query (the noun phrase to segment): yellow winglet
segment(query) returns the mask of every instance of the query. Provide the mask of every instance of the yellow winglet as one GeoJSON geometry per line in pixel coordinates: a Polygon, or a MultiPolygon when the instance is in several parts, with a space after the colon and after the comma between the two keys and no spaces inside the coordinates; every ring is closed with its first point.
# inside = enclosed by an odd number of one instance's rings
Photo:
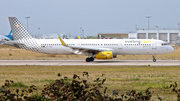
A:
{"type": "Polygon", "coordinates": [[[65,46],[66,45],[64,41],[58,36],[59,39],[63,46],[65,46]]]}
{"type": "Polygon", "coordinates": [[[78,35],[78,39],[82,39],[79,37],[78,35]]]}

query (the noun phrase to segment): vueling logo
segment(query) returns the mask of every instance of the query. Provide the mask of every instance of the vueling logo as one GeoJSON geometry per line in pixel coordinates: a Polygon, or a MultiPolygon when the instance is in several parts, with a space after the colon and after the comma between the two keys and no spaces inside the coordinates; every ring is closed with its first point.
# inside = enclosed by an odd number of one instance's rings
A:
{"type": "Polygon", "coordinates": [[[19,25],[16,25],[16,27],[19,27],[19,25]]]}
{"type": "Polygon", "coordinates": [[[151,43],[151,41],[149,40],[142,40],[141,43],[151,43]]]}

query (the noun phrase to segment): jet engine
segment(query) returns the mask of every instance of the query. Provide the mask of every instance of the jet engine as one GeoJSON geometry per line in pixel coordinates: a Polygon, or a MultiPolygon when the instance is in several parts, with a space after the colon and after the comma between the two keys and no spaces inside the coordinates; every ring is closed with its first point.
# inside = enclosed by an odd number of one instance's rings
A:
{"type": "Polygon", "coordinates": [[[98,59],[114,59],[112,58],[117,56],[115,55],[113,55],[112,51],[104,51],[96,53],[96,56],[94,56],[98,59]]]}

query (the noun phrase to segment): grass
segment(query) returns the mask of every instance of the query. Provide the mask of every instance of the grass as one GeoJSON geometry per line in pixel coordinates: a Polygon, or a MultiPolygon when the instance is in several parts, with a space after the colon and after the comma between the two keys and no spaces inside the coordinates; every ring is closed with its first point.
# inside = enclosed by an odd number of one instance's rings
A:
{"type": "Polygon", "coordinates": [[[56,81],[55,80],[51,79],[46,79],[43,81],[50,83],[48,84],[52,84],[56,81]]]}
{"type": "Polygon", "coordinates": [[[16,82],[12,84],[11,83],[11,87],[19,87],[17,88],[21,87],[19,88],[23,87],[21,88],[27,88],[29,87],[22,82],[16,82]]]}
{"type": "MultiPolygon", "coordinates": [[[[39,87],[37,89],[42,89],[45,84],[51,84],[55,79],[61,78],[56,75],[61,72],[62,77],[67,76],[68,78],[66,82],[71,82],[73,74],[80,75],[81,78],[86,79],[91,82],[94,83],[93,81],[97,78],[101,79],[106,78],[106,82],[105,82],[104,86],[108,87],[107,93],[111,93],[113,89],[119,91],[119,94],[125,93],[127,91],[133,89],[139,91],[143,91],[150,87],[154,91],[152,100],[157,100],[157,94],[163,98],[163,101],[176,100],[177,95],[171,92],[168,88],[169,85],[175,82],[180,83],[180,76],[179,74],[180,70],[180,66],[174,66],[170,67],[168,66],[164,67],[158,66],[159,67],[147,66],[92,66],[94,67],[88,66],[31,66],[25,65],[27,66],[0,66],[0,85],[4,85],[3,84],[5,80],[12,80],[16,83],[12,86],[15,88],[20,87],[25,88],[33,84],[39,87]],[[89,78],[83,77],[81,73],[85,71],[89,72],[89,78]],[[102,77],[102,74],[106,74],[106,75],[102,77]]],[[[84,60],[87,56],[75,55],[51,55],[38,53],[20,49],[5,45],[1,45],[0,50],[0,59],[3,60],[13,59],[26,60],[31,60],[35,59],[42,60],[69,60],[67,59],[76,60],[84,60]]],[[[180,60],[180,47],[175,45],[175,51],[169,54],[159,55],[156,56],[156,59],[161,60],[180,60]]],[[[152,60],[152,56],[148,55],[119,55],[115,60],[152,60]]]]}
{"type": "Polygon", "coordinates": [[[146,66],[0,66],[0,85],[3,85],[5,80],[13,80],[16,84],[12,87],[22,87],[26,88],[26,86],[29,86],[33,84],[37,86],[39,88],[37,89],[42,89],[45,84],[50,84],[55,81],[54,80],[66,77],[68,77],[69,78],[65,81],[67,82],[71,82],[72,80],[73,74],[75,74],[79,75],[81,79],[87,79],[89,83],[90,82],[95,84],[95,82],[93,82],[96,78],[100,78],[101,80],[106,77],[106,81],[104,85],[104,86],[108,88],[107,92],[112,94],[112,90],[116,90],[119,91],[119,94],[125,93],[126,91],[134,89],[135,90],[140,91],[144,91],[148,88],[150,87],[152,91],[154,91],[152,99],[157,100],[156,98],[157,94],[163,98],[163,101],[174,100],[176,100],[176,94],[172,92],[171,91],[168,87],[172,83],[176,82],[180,85],[180,76],[179,74],[180,70],[180,66],[171,66],[173,67],[167,66],[157,66],[159,67],[151,66],[152,67],[146,66]],[[89,77],[85,76],[83,78],[83,72],[86,71],[89,73],[89,77]],[[59,72],[62,76],[60,77],[56,76],[59,72]],[[105,75],[102,78],[102,74],[107,74],[105,75]]]}
{"type": "MultiPolygon", "coordinates": [[[[87,56],[79,55],[54,55],[38,53],[25,50],[17,48],[11,46],[1,45],[0,48],[0,60],[17,60],[15,59],[22,60],[53,60],[84,60],[86,57],[87,59],[87,56]]],[[[156,55],[156,59],[159,60],[180,60],[180,46],[174,46],[174,52],[167,54],[160,55],[156,55]]],[[[114,60],[152,60],[152,56],[150,55],[118,55],[116,59],[115,57],[114,60]]]]}

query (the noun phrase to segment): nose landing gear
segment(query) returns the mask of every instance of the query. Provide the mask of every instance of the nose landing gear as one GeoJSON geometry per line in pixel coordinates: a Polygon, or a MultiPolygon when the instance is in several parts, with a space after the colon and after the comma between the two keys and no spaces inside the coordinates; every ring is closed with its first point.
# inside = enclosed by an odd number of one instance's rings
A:
{"type": "Polygon", "coordinates": [[[153,62],[156,62],[155,55],[153,55],[153,62]]]}
{"type": "Polygon", "coordinates": [[[88,58],[90,57],[86,58],[86,62],[93,62],[94,60],[94,58],[92,57],[88,58]]]}

